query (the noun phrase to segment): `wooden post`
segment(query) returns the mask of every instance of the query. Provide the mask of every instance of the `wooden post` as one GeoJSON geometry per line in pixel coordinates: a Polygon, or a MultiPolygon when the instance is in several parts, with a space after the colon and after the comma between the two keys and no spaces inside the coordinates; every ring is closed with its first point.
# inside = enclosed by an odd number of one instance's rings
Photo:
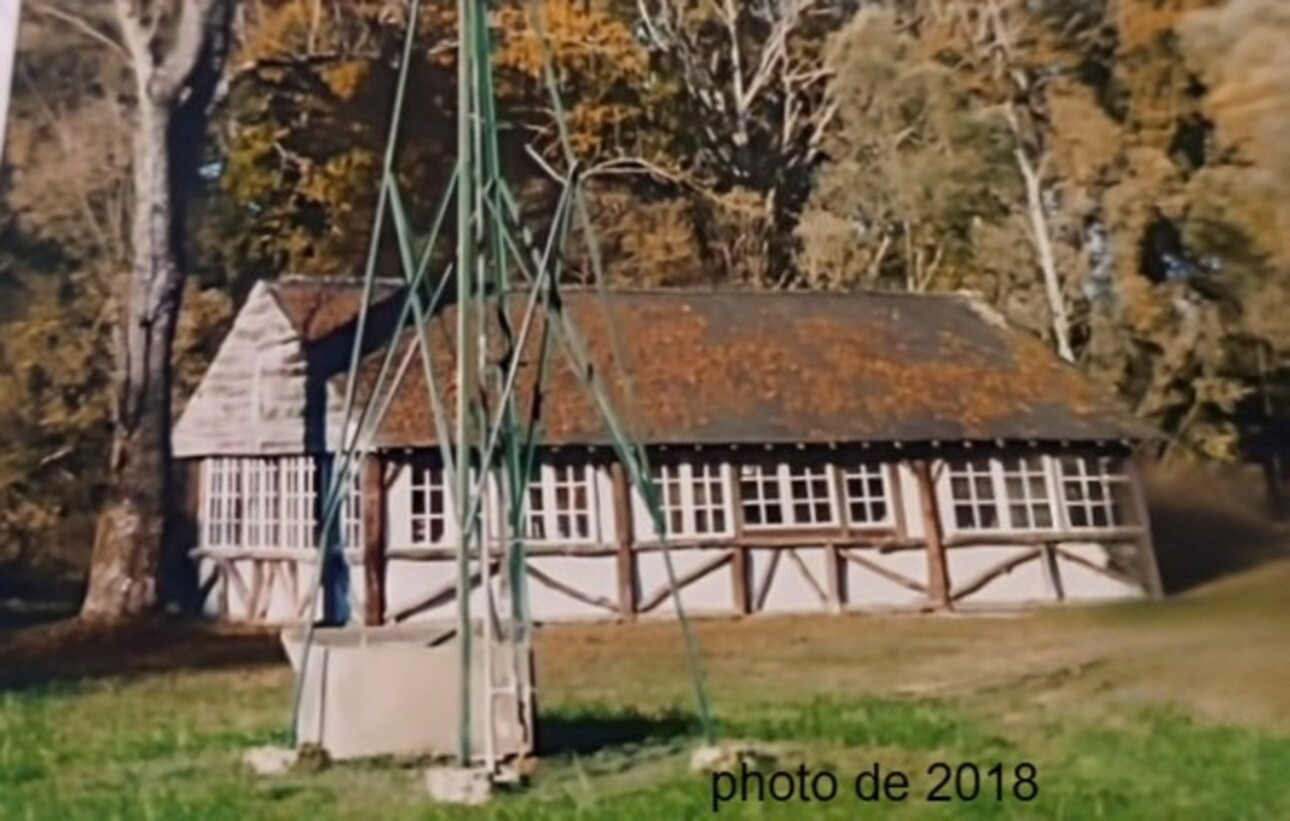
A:
{"type": "Polygon", "coordinates": [[[1065,600],[1065,593],[1056,552],[1056,545],[1050,541],[1041,545],[1042,554],[1041,559],[1044,572],[1056,600],[1060,602],[1065,600]]]}
{"type": "Polygon", "coordinates": [[[911,466],[917,478],[920,492],[920,502],[923,518],[929,567],[928,588],[930,603],[937,608],[951,609],[951,599],[946,554],[935,486],[929,462],[923,459],[913,461],[911,466]]]}
{"type": "Polygon", "coordinates": [[[362,511],[364,542],[363,548],[365,581],[366,587],[365,623],[370,626],[384,625],[386,610],[386,534],[385,530],[387,497],[384,465],[384,461],[378,454],[368,454],[363,457],[361,486],[362,490],[362,511]]]}
{"type": "MultiPolygon", "coordinates": [[[[827,581],[830,607],[834,613],[844,612],[849,599],[847,562],[837,544],[830,543],[825,546],[825,556],[828,575],[827,581]]],[[[852,537],[851,524],[851,517],[844,474],[842,468],[834,467],[829,470],[833,480],[833,488],[838,503],[842,538],[847,541],[852,537]]],[[[887,470],[885,465],[882,470],[887,470]]]]}
{"type": "Polygon", "coordinates": [[[637,588],[636,559],[634,552],[633,522],[630,489],[626,473],[622,464],[616,461],[609,466],[613,491],[619,616],[625,620],[634,620],[637,612],[637,588]]]}
{"type": "Polygon", "coordinates": [[[1136,525],[1141,529],[1141,535],[1136,543],[1139,571],[1144,588],[1152,598],[1161,599],[1164,595],[1164,589],[1155,553],[1150,524],[1149,514],[1142,477],[1134,457],[1129,455],[1125,461],[1132,497],[1131,502],[1136,525]]]}
{"type": "Polygon", "coordinates": [[[753,613],[755,609],[753,593],[749,549],[743,539],[744,531],[744,518],[740,479],[736,468],[729,491],[731,495],[731,513],[733,517],[734,543],[731,566],[733,595],[736,611],[739,615],[747,615],[753,613]]]}

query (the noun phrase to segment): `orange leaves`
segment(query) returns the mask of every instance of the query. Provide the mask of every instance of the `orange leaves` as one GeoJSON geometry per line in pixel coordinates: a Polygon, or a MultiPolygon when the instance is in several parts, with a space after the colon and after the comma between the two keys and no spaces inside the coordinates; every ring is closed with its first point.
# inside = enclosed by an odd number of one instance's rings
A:
{"type": "Polygon", "coordinates": [[[535,79],[541,78],[544,56],[543,35],[561,74],[583,80],[613,83],[638,77],[647,67],[647,55],[621,22],[599,11],[579,9],[572,0],[541,0],[536,20],[527,0],[521,7],[508,6],[497,10],[494,22],[503,35],[495,57],[500,68],[513,70],[535,79]]]}
{"type": "Polygon", "coordinates": [[[340,100],[347,101],[353,99],[362,85],[367,79],[371,69],[370,62],[363,60],[350,60],[324,68],[322,78],[329,88],[340,100]]]}

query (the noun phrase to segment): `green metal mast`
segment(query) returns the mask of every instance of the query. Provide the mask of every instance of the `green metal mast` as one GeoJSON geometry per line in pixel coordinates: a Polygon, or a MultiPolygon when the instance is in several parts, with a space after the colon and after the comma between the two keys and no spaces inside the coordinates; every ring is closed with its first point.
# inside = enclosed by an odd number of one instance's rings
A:
{"type": "MultiPolygon", "coordinates": [[[[457,285],[457,357],[455,441],[457,446],[454,497],[460,522],[458,553],[458,639],[460,651],[459,764],[467,767],[471,759],[471,689],[473,666],[471,642],[473,628],[470,613],[471,574],[470,567],[470,546],[478,532],[472,520],[469,480],[470,469],[469,404],[474,392],[471,320],[473,299],[472,284],[477,255],[475,245],[477,237],[473,216],[479,186],[473,163],[476,132],[481,125],[476,117],[478,87],[476,83],[473,34],[477,0],[458,0],[458,42],[457,171],[462,184],[457,187],[456,275],[457,285]]],[[[480,461],[481,474],[487,467],[480,461]]]]}
{"type": "MultiPolygon", "coordinates": [[[[524,510],[541,440],[538,398],[545,390],[552,357],[558,347],[607,424],[618,457],[644,501],[660,535],[667,529],[644,449],[632,443],[628,426],[619,418],[578,331],[557,296],[570,220],[577,217],[598,282],[603,286],[600,256],[581,190],[537,0],[529,0],[529,25],[542,41],[545,80],[557,121],[566,166],[561,197],[541,245],[522,223],[518,202],[504,179],[500,165],[487,0],[458,0],[457,154],[455,170],[427,239],[414,237],[394,173],[394,161],[421,1],[409,0],[410,14],[366,271],[364,291],[346,390],[342,446],[325,493],[323,533],[331,533],[356,468],[357,455],[368,450],[413,355],[421,358],[438,442],[458,524],[459,542],[456,560],[456,635],[459,646],[459,765],[468,766],[477,758],[472,746],[477,658],[472,645],[478,619],[483,637],[481,679],[484,689],[485,761],[493,767],[491,718],[499,663],[510,668],[512,685],[520,687],[519,666],[527,663],[530,628],[526,595],[524,510]],[[393,224],[407,287],[404,305],[374,384],[354,418],[360,358],[381,239],[387,220],[393,224]],[[440,380],[430,356],[429,329],[444,318],[440,307],[450,281],[455,287],[454,409],[449,420],[440,380]],[[450,203],[455,203],[455,245],[451,267],[440,276],[428,303],[424,298],[426,273],[450,203]],[[523,354],[535,346],[538,352],[532,404],[523,409],[515,396],[523,354]],[[398,369],[392,369],[394,354],[409,318],[415,339],[398,369]],[[502,569],[502,608],[496,608],[491,576],[494,562],[502,569]],[[470,605],[477,572],[485,611],[476,620],[470,605]],[[494,632],[512,652],[501,661],[491,655],[494,632]],[[505,352],[497,363],[487,359],[494,347],[505,352]],[[517,274],[524,287],[512,292],[511,274],[517,274]],[[500,501],[503,516],[486,517],[500,501]],[[510,313],[522,302],[519,320],[510,313]]],[[[663,554],[684,636],[702,725],[709,742],[714,734],[696,643],[685,616],[670,554],[665,544],[663,554]]],[[[298,675],[295,714],[299,714],[304,665],[298,675]]],[[[620,379],[631,402],[630,381],[624,372],[620,379]]],[[[313,628],[307,633],[304,659],[308,660],[313,628]]],[[[617,339],[613,339],[616,365],[622,366],[617,339]]],[[[319,562],[318,589],[323,587],[323,562],[319,562]]]]}

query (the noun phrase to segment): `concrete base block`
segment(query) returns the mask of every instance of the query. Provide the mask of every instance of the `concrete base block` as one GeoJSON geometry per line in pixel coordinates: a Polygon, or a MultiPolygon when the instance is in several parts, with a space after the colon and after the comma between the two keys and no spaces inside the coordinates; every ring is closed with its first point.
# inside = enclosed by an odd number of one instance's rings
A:
{"type": "Polygon", "coordinates": [[[427,792],[435,802],[476,806],[486,803],[491,796],[493,786],[491,773],[485,768],[434,767],[425,771],[425,783],[427,792]]]}
{"type": "Polygon", "coordinates": [[[691,756],[690,765],[691,771],[698,773],[733,772],[742,765],[753,770],[773,764],[777,757],[773,751],[765,747],[744,743],[731,743],[708,745],[697,748],[691,756]]]}
{"type": "Polygon", "coordinates": [[[266,746],[249,750],[243,755],[242,762],[258,775],[265,776],[273,776],[282,775],[288,772],[296,765],[299,755],[297,750],[282,747],[266,746]]]}
{"type": "MultiPolygon", "coordinates": [[[[377,757],[437,758],[454,755],[460,743],[460,662],[455,623],[372,627],[318,628],[306,654],[304,628],[290,628],[281,635],[284,647],[297,675],[302,675],[301,702],[295,730],[300,743],[322,747],[334,762],[377,757]]],[[[494,638],[491,648],[495,680],[503,675],[503,666],[518,658],[518,683],[504,698],[495,689],[490,698],[483,665],[484,641],[481,623],[472,644],[475,655],[472,666],[471,748],[477,757],[490,746],[500,758],[528,755],[532,749],[533,679],[530,650],[494,638]],[[492,726],[485,726],[491,705],[492,726]]]]}

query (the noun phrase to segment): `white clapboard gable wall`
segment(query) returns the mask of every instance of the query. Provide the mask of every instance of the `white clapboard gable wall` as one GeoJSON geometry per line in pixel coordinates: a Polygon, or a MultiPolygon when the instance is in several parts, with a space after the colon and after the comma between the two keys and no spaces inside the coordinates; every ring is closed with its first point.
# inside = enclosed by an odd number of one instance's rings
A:
{"type": "Polygon", "coordinates": [[[185,459],[213,455],[297,455],[337,450],[343,415],[343,398],[333,384],[311,385],[305,343],[266,282],[257,282],[196,391],[186,404],[173,430],[172,449],[176,458],[185,459]],[[310,390],[319,391],[322,408],[311,407],[310,390]],[[310,414],[325,416],[311,425],[310,414]],[[314,430],[327,439],[315,441],[314,430]]]}

